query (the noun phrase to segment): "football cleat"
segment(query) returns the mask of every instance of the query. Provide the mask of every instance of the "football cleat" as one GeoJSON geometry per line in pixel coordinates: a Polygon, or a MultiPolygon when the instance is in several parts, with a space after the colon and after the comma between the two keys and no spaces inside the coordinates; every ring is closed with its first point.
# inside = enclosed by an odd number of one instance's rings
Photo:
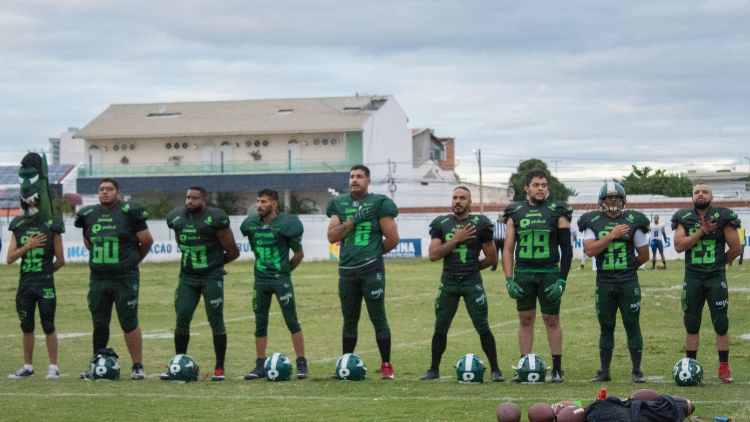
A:
{"type": "Polygon", "coordinates": [[[519,377],[520,376],[516,375],[510,380],[510,383],[519,383],[521,382],[519,377]]]}
{"type": "Polygon", "coordinates": [[[504,382],[505,380],[500,370],[496,371],[492,371],[491,373],[491,376],[492,382],[504,382]]]}
{"type": "MultiPolygon", "coordinates": [[[[336,379],[350,381],[363,381],[366,377],[366,368],[363,361],[356,355],[351,353],[346,353],[337,360],[336,365],[336,379]]],[[[389,366],[391,371],[390,375],[393,376],[392,367],[389,366]]],[[[381,371],[383,371],[386,362],[381,367],[381,371]]],[[[383,377],[385,377],[386,373],[383,373],[383,377]]]]}
{"type": "Polygon", "coordinates": [[[215,370],[211,380],[214,381],[223,381],[226,379],[224,371],[222,368],[215,369],[215,370]]]}
{"type": "Polygon", "coordinates": [[[86,370],[86,371],[79,374],[79,379],[81,379],[91,381],[93,380],[93,374],[90,368],[86,370]]]}
{"type": "Polygon", "coordinates": [[[646,379],[641,371],[635,368],[632,372],[632,377],[633,383],[645,383],[646,379]]]}
{"type": "Polygon", "coordinates": [[[564,375],[564,371],[560,370],[555,370],[553,369],[551,373],[551,381],[549,382],[556,383],[561,383],[565,381],[564,375]]]}
{"type": "Polygon", "coordinates": [[[694,359],[688,358],[683,358],[676,363],[673,369],[673,377],[677,385],[682,387],[697,386],[702,384],[703,373],[702,368],[698,362],[694,359]]]}
{"type": "Polygon", "coordinates": [[[308,371],[306,358],[302,357],[296,359],[297,369],[297,378],[300,379],[308,379],[308,371]]]}
{"type": "Polygon", "coordinates": [[[609,371],[604,372],[606,371],[599,370],[594,378],[589,381],[592,382],[607,382],[611,381],[611,377],[609,371]]]}
{"type": "Polygon", "coordinates": [[[458,361],[456,367],[457,379],[459,383],[482,383],[484,374],[486,368],[480,358],[474,354],[467,354],[458,361]]]}
{"type": "Polygon", "coordinates": [[[213,376],[211,380],[214,381],[224,381],[225,379],[225,377],[224,370],[220,368],[217,369],[216,368],[213,376]]]}
{"type": "Polygon", "coordinates": [[[381,369],[382,379],[386,380],[387,379],[394,379],[394,371],[392,366],[390,362],[383,362],[381,365],[381,369]]]}
{"type": "Polygon", "coordinates": [[[169,380],[179,382],[187,382],[198,381],[199,377],[199,367],[193,359],[187,355],[183,354],[178,354],[171,359],[168,366],[168,372],[159,376],[163,380],[166,375],[166,380],[169,380]]]}
{"type": "Polygon", "coordinates": [[[519,361],[517,371],[519,379],[521,383],[544,383],[546,379],[547,366],[543,359],[534,353],[523,356],[519,361]]]}
{"type": "Polygon", "coordinates": [[[53,368],[48,368],[48,373],[45,378],[48,379],[58,379],[60,375],[58,370],[53,368]]]}
{"type": "Polygon", "coordinates": [[[267,377],[266,376],[264,365],[265,365],[265,358],[257,358],[256,361],[256,366],[251,373],[244,377],[245,380],[253,380],[263,378],[267,377]]]}
{"type": "Polygon", "coordinates": [[[424,375],[419,378],[421,380],[432,380],[439,379],[440,377],[439,372],[438,370],[434,370],[430,368],[424,375]]]}
{"type": "Polygon", "coordinates": [[[33,370],[29,370],[24,367],[23,367],[17,371],[13,374],[8,375],[9,380],[10,379],[18,379],[29,378],[33,376],[34,374],[33,370]]]}
{"type": "Polygon", "coordinates": [[[719,375],[720,381],[724,384],[729,384],[733,383],[733,379],[731,376],[730,371],[728,367],[728,362],[720,362],[719,371],[719,375]]]}
{"type": "Polygon", "coordinates": [[[160,376],[160,380],[165,381],[169,381],[170,379],[169,375],[166,373],[162,373],[160,376]]]}
{"type": "Polygon", "coordinates": [[[293,370],[291,361],[283,354],[279,353],[275,353],[270,357],[266,358],[264,365],[267,381],[287,381],[291,378],[291,374],[293,370]]]}
{"type": "Polygon", "coordinates": [[[146,375],[143,367],[141,363],[134,363],[131,370],[131,379],[134,380],[141,380],[145,379],[146,375]]]}

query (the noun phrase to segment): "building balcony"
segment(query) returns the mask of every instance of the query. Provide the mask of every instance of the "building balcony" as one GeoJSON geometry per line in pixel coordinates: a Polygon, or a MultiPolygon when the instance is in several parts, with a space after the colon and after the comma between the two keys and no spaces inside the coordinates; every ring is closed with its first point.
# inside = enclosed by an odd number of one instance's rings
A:
{"type": "Polygon", "coordinates": [[[192,163],[181,163],[169,162],[161,164],[127,164],[82,166],[78,167],[78,178],[127,177],[147,177],[170,176],[200,175],[204,176],[211,175],[282,174],[343,172],[347,173],[353,164],[341,161],[301,160],[297,161],[281,160],[262,160],[250,162],[215,164],[192,163]]]}

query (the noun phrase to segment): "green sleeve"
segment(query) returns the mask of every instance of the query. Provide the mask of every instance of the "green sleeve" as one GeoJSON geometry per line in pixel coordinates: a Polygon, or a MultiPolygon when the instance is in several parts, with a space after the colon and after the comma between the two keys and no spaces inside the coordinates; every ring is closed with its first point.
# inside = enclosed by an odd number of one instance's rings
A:
{"type": "Polygon", "coordinates": [[[335,203],[336,198],[332,198],[329,202],[327,206],[326,213],[327,217],[331,218],[332,216],[337,215],[338,215],[335,203]]]}
{"type": "Polygon", "coordinates": [[[282,234],[287,237],[293,239],[298,238],[301,242],[301,238],[304,231],[304,227],[298,217],[294,215],[287,215],[287,217],[282,234]]]}
{"type": "Polygon", "coordinates": [[[565,218],[568,222],[572,222],[572,217],[573,211],[572,207],[564,201],[555,201],[556,206],[555,210],[553,214],[553,220],[559,220],[559,218],[565,218]]]}
{"type": "Polygon", "coordinates": [[[128,203],[130,206],[128,213],[132,221],[146,221],[149,217],[147,210],[139,204],[135,203],[128,203]]]}
{"type": "Polygon", "coordinates": [[[230,224],[228,216],[225,211],[217,208],[213,208],[211,213],[212,217],[211,226],[215,231],[218,231],[226,229],[230,227],[230,224]]]}
{"type": "Polygon", "coordinates": [[[250,236],[251,232],[250,228],[251,224],[251,219],[254,217],[248,217],[241,223],[240,230],[241,234],[246,237],[250,236]]]}
{"type": "Polygon", "coordinates": [[[379,212],[378,219],[387,218],[396,218],[398,214],[398,209],[394,201],[389,198],[385,197],[381,202],[379,212]]]}

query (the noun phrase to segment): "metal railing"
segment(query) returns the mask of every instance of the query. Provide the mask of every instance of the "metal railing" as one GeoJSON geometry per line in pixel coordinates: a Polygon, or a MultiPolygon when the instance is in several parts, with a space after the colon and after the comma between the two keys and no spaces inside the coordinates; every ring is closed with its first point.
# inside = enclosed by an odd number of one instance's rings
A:
{"type": "Polygon", "coordinates": [[[157,176],[195,175],[244,174],[312,173],[333,172],[348,172],[351,165],[345,161],[302,160],[289,162],[288,160],[262,160],[250,162],[213,164],[195,163],[176,163],[172,161],[161,164],[122,164],[114,165],[78,166],[78,178],[84,178],[157,176]]]}

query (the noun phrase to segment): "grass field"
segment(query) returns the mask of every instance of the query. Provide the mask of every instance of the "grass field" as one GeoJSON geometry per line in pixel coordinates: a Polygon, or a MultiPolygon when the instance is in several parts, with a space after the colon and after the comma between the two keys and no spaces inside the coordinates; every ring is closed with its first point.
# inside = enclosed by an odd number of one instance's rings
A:
{"type": "MultiPolygon", "coordinates": [[[[418,381],[430,364],[430,343],[434,321],[433,306],[442,264],[419,260],[391,260],[387,262],[386,306],[393,337],[392,359],[396,380],[383,382],[378,375],[380,361],[371,325],[364,309],[357,351],[369,369],[367,380],[360,383],[329,380],[341,351],[341,315],[337,293],[337,268],[334,262],[303,263],[293,275],[299,317],[305,336],[311,379],[279,383],[241,380],[255,362],[252,303],[252,261],[231,263],[225,281],[225,316],[229,339],[225,382],[169,383],[158,380],[174,350],[171,334],[174,324],[173,295],[179,270],[178,262],[141,265],[140,322],[144,335],[144,366],[149,377],[144,381],[129,380],[130,359],[117,323],[113,321],[110,345],[119,353],[124,379],[113,383],[94,383],[78,380],[78,373],[86,368],[91,356],[91,322],[86,303],[88,268],[84,265],[67,265],[56,274],[58,301],[56,325],[59,339],[61,379],[46,380],[47,355],[43,337],[36,338],[34,378],[22,380],[6,379],[23,364],[21,337],[14,301],[18,266],[0,266],[0,316],[5,323],[0,328],[0,420],[187,420],[210,419],[239,420],[337,420],[492,421],[499,403],[511,400],[520,406],[524,415],[533,403],[574,399],[592,402],[603,386],[609,394],[623,398],[639,388],[630,381],[630,362],[622,326],[618,324],[611,383],[589,384],[598,367],[598,325],[593,304],[595,273],[589,269],[571,272],[563,302],[561,320],[564,332],[563,365],[567,381],[562,385],[457,384],[453,365],[465,353],[476,353],[485,359],[465,309],[461,306],[452,326],[442,364],[440,381],[418,381]]],[[[729,268],[731,363],[734,385],[720,385],[714,337],[707,308],[704,315],[698,359],[706,370],[702,388],[679,388],[670,377],[673,364],[684,355],[684,330],[679,300],[683,269],[682,261],[671,261],[667,271],[639,271],[643,293],[641,322],[644,338],[643,373],[650,378],[646,386],[665,394],[686,396],[696,403],[696,415],[705,417],[722,416],[738,421],[750,421],[750,336],[740,337],[750,331],[750,273],[747,266],[729,268]]],[[[517,336],[518,321],[514,303],[508,298],[501,271],[493,272],[483,271],[490,307],[490,320],[497,342],[501,369],[508,380],[515,374],[512,368],[519,359],[517,336]]],[[[202,367],[201,377],[213,370],[214,360],[211,333],[201,304],[194,318],[189,353],[202,367]]],[[[268,353],[282,352],[294,360],[293,348],[278,307],[274,301],[269,332],[268,353]]],[[[552,365],[541,317],[537,321],[535,352],[552,365]]],[[[42,335],[37,316],[37,334],[42,335]]]]}

